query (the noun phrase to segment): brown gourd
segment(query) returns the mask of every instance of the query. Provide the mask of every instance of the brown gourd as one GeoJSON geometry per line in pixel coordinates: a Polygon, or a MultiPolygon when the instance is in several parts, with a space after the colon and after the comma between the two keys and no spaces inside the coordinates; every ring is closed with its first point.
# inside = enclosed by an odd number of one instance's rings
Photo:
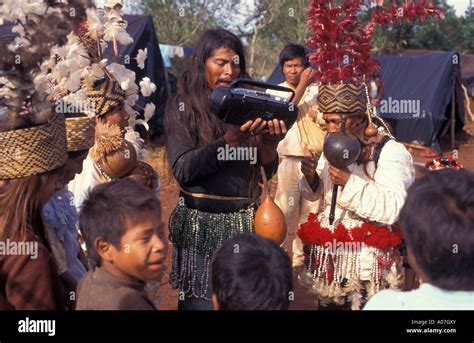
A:
{"type": "Polygon", "coordinates": [[[377,134],[377,130],[371,122],[370,122],[368,126],[366,128],[364,134],[365,132],[365,136],[370,137],[375,137],[377,134]]]}
{"type": "MultiPolygon", "coordinates": [[[[368,137],[375,137],[377,134],[377,128],[373,125],[371,117],[371,114],[368,105],[367,109],[368,125],[364,131],[365,136],[368,137]]],[[[374,108],[374,113],[376,113],[376,108],[374,108]]]]}
{"type": "Polygon", "coordinates": [[[267,178],[263,167],[261,167],[261,172],[263,181],[262,188],[261,203],[257,210],[255,215],[254,226],[255,233],[272,240],[281,245],[285,240],[287,236],[287,226],[285,217],[281,209],[276,204],[270,194],[267,178]]]}

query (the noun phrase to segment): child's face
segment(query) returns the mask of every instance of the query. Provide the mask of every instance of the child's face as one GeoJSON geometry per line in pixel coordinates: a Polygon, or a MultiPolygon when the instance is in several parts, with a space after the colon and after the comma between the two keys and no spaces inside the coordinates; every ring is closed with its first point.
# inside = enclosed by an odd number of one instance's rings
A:
{"type": "Polygon", "coordinates": [[[165,269],[165,260],[167,253],[168,245],[168,241],[164,231],[164,224],[161,219],[161,214],[149,212],[140,215],[140,219],[136,224],[126,220],[127,229],[126,233],[122,236],[120,250],[112,246],[112,263],[117,271],[123,278],[127,278],[131,280],[156,280],[161,278],[165,269]]]}

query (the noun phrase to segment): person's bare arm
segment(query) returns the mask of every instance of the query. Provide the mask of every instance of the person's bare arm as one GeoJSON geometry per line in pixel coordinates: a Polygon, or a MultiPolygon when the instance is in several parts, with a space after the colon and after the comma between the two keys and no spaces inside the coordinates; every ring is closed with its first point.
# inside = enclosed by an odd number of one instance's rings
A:
{"type": "Polygon", "coordinates": [[[317,192],[316,191],[318,187],[320,178],[319,177],[316,171],[316,167],[318,162],[317,158],[313,156],[306,156],[302,159],[301,164],[301,170],[313,192],[317,192]]]}
{"type": "Polygon", "coordinates": [[[295,92],[295,96],[293,99],[293,103],[297,105],[301,100],[305,92],[307,87],[312,83],[312,78],[313,68],[309,67],[305,69],[301,75],[299,84],[296,88],[295,92]]]}

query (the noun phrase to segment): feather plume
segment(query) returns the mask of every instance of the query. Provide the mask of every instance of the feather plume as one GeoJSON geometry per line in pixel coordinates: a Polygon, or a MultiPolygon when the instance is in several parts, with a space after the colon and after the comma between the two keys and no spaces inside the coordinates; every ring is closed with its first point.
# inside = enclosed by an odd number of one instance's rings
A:
{"type": "Polygon", "coordinates": [[[96,163],[102,159],[106,155],[118,150],[123,145],[124,139],[122,136],[122,131],[118,125],[100,122],[98,122],[96,126],[95,135],[95,141],[94,145],[91,149],[90,153],[93,160],[96,163]]]}
{"type": "Polygon", "coordinates": [[[357,276],[353,275],[348,280],[344,288],[347,293],[353,293],[355,292],[360,293],[362,288],[360,280],[357,276]]]}
{"type": "Polygon", "coordinates": [[[76,29],[80,21],[84,18],[86,6],[92,6],[92,2],[87,0],[70,0],[59,2],[51,0],[44,1],[36,0],[5,0],[0,6],[0,16],[2,22],[7,21],[16,23],[14,30],[18,35],[12,43],[8,44],[6,51],[0,55],[0,76],[2,80],[0,84],[0,130],[5,131],[42,124],[48,120],[52,113],[51,107],[46,99],[45,87],[36,87],[35,80],[40,72],[42,63],[49,58],[53,46],[60,47],[66,43],[68,34],[76,29]],[[73,10],[75,16],[70,16],[73,10]]]}
{"type": "Polygon", "coordinates": [[[360,310],[363,297],[359,292],[354,292],[356,293],[353,293],[348,296],[348,300],[351,302],[351,310],[360,310]]]}
{"type": "Polygon", "coordinates": [[[397,274],[391,271],[387,272],[386,273],[385,279],[388,284],[389,288],[395,290],[400,290],[403,279],[403,278],[401,273],[397,275],[397,274]]]}
{"type": "Polygon", "coordinates": [[[380,71],[380,63],[371,56],[370,43],[374,29],[378,27],[399,25],[404,21],[409,21],[417,18],[422,22],[428,17],[442,17],[442,10],[431,2],[421,0],[415,4],[410,2],[399,8],[393,3],[385,7],[376,7],[368,24],[362,28],[358,14],[362,7],[362,0],[345,0],[341,1],[333,0],[311,0],[307,11],[308,25],[312,34],[308,42],[309,46],[316,50],[310,56],[310,61],[318,67],[314,74],[323,84],[330,84],[348,81],[358,83],[362,83],[367,75],[380,71]]]}

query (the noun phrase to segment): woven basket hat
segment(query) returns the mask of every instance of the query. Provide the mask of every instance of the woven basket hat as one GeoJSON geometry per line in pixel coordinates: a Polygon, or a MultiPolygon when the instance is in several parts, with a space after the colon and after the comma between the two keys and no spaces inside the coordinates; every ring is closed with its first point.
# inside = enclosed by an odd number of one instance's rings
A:
{"type": "Polygon", "coordinates": [[[64,117],[55,113],[47,123],[41,125],[15,130],[0,132],[0,179],[5,180],[26,177],[47,172],[55,169],[63,165],[67,159],[67,152],[66,133],[64,117]]]}
{"type": "Polygon", "coordinates": [[[94,145],[94,141],[96,121],[95,117],[86,117],[80,117],[66,118],[65,122],[66,124],[67,150],[69,152],[79,151],[83,150],[87,150],[94,145]]]}
{"type": "MultiPolygon", "coordinates": [[[[94,111],[94,116],[103,116],[118,107],[123,106],[126,98],[126,93],[121,89],[120,85],[112,76],[108,75],[100,80],[96,82],[92,89],[87,92],[87,101],[93,105],[94,111]]],[[[86,114],[92,114],[91,112],[86,114]]]]}
{"type": "Polygon", "coordinates": [[[318,100],[321,112],[325,113],[356,114],[365,113],[367,110],[367,101],[365,88],[363,84],[349,83],[341,83],[339,84],[324,84],[319,86],[318,100]]]}

